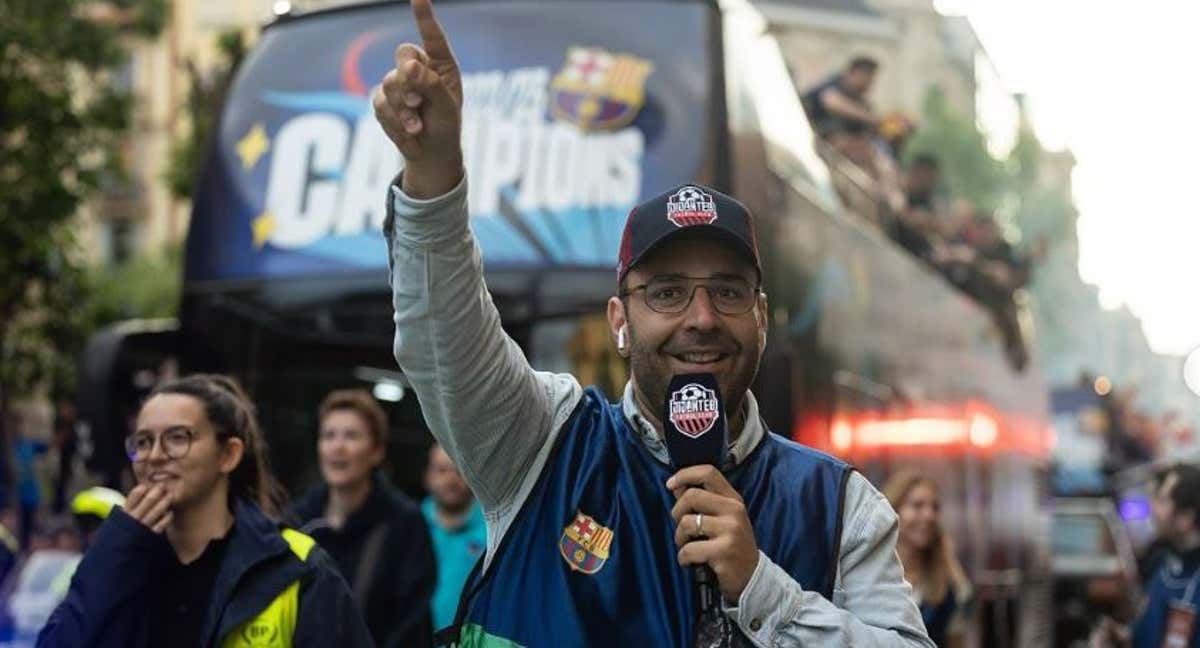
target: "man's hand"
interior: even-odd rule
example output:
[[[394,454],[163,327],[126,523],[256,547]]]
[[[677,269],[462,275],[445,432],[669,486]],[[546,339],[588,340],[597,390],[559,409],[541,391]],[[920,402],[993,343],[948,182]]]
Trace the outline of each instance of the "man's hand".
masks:
[[[678,472],[667,481],[666,485],[676,496],[677,502],[672,511],[672,517],[678,522],[674,540],[679,547],[678,560],[681,565],[695,565],[708,564],[717,576],[719,589],[727,602],[736,603],[757,567],[759,555],[753,531],[741,497],[714,466],[706,465],[686,468]],[[701,529],[697,529],[697,513],[702,515]]]
[[[442,28],[435,18],[430,0],[412,0],[412,10],[423,46],[406,43],[399,46],[395,53],[396,68],[387,73],[373,99],[375,114],[384,131],[396,145],[406,161],[402,189],[412,198],[425,199],[443,195],[457,185],[463,174],[461,131],[463,94],[461,73]]]
[[[173,519],[171,508],[173,504],[173,498],[162,485],[151,485],[144,483],[136,486],[130,491],[124,508],[127,514],[156,533],[162,534]]]

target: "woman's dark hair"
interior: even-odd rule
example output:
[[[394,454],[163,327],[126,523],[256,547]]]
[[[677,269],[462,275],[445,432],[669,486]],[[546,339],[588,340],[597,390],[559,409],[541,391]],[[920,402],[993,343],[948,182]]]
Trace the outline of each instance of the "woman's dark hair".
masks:
[[[239,438],[245,447],[242,460],[230,475],[230,498],[240,497],[255,503],[271,518],[277,518],[284,505],[284,493],[271,471],[266,440],[258,425],[253,404],[237,382],[229,376],[214,374],[195,374],[164,382],[153,389],[147,399],[166,394],[187,395],[203,403],[206,416],[221,441],[231,438]]]

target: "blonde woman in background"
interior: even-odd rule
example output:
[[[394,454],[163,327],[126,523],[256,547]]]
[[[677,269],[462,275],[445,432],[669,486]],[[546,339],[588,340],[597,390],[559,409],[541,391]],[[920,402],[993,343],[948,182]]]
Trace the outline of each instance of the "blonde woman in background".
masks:
[[[899,516],[897,550],[929,635],[939,648],[965,646],[966,611],[972,588],[955,553],[951,539],[944,531],[940,522],[940,491],[936,480],[910,472],[901,472],[893,476],[882,490]]]

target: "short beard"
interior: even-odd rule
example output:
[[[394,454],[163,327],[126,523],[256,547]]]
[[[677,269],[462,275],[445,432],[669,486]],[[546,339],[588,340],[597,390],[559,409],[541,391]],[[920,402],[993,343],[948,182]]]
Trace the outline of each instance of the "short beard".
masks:
[[[673,375],[658,371],[658,357],[657,349],[646,349],[637,344],[637,334],[632,322],[627,319],[630,356],[630,369],[635,382],[635,394],[638,390],[646,401],[641,404],[651,411],[642,413],[661,425],[662,409],[666,400],[666,393]],[[719,380],[719,386],[724,407],[731,424],[738,420],[745,400],[745,395],[757,374],[761,358],[761,353],[755,355],[746,375],[734,374],[723,376],[723,380]],[[732,440],[734,431],[730,430]]]

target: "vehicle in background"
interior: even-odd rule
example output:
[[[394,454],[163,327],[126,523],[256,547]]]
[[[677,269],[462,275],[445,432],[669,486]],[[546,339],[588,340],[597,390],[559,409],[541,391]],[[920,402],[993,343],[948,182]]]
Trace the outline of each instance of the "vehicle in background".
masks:
[[[3,606],[0,612],[0,648],[31,648],[35,645],[38,634],[54,610],[66,595],[73,575],[82,555],[76,551],[42,550],[33,553],[21,564],[11,588],[3,598]]]
[[[1054,581],[1055,627],[1056,645],[1065,647],[1085,644],[1089,634],[1103,615],[1126,622],[1131,618],[1134,602],[1139,591],[1136,559],[1131,542],[1116,508],[1109,498],[1059,498],[1054,503],[1051,564]]]
[[[987,312],[840,202],[775,40],[759,12],[745,0],[576,0],[535,5],[523,2],[462,0],[437,7],[465,76],[464,142],[473,230],[480,244],[489,288],[506,330],[539,370],[567,371],[617,397],[629,376],[604,320],[604,304],[615,291],[615,262],[625,216],[634,204],[673,185],[699,181],[737,196],[756,214],[770,318],[769,337],[755,391],[772,430],[853,461],[878,485],[895,469],[914,467],[936,476],[944,488],[944,518],[980,596],[974,638],[982,647],[1049,644],[1048,408],[1046,390],[1036,368],[1018,372],[1007,363],[1000,334]],[[387,191],[401,160],[372,117],[370,87],[392,66],[395,44],[417,38],[405,4],[375,1],[284,17],[269,26],[236,73],[198,190],[188,236],[181,315],[175,326],[126,324],[98,335],[85,356],[82,414],[93,430],[93,464],[116,480],[125,465],[121,442],[139,397],[160,376],[177,371],[224,371],[239,376],[254,399],[281,475],[293,491],[317,477],[312,449],[316,402],[330,389],[364,383],[385,403],[393,426],[389,462],[398,485],[416,491],[429,432],[391,356],[393,328],[382,227]]]

